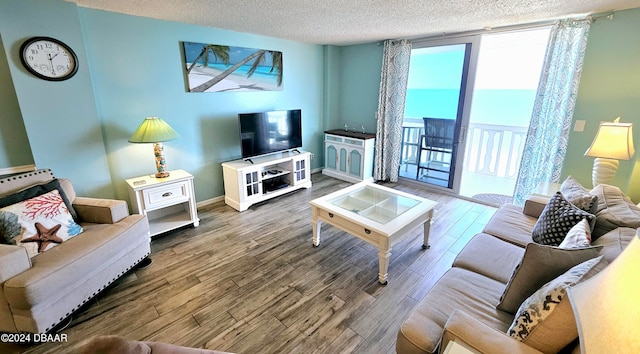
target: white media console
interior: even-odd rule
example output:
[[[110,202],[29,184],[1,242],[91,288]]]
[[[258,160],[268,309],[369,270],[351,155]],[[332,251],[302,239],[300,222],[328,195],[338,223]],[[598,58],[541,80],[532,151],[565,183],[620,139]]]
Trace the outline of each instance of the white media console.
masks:
[[[312,184],[310,176],[310,161],[311,153],[294,150],[294,151],[280,153],[259,157],[251,158],[251,162],[243,159],[222,163],[226,204],[239,211],[243,211],[254,204],[302,188],[310,188]]]

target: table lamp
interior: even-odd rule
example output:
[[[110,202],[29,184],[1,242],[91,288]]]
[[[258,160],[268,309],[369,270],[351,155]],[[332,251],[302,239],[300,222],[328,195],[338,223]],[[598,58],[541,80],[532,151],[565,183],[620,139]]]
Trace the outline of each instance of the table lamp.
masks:
[[[156,178],[164,178],[169,176],[170,174],[166,169],[165,158],[163,144],[164,141],[168,141],[179,137],[179,134],[164,121],[160,118],[156,117],[147,117],[136,130],[129,140],[132,143],[153,143],[157,173],[155,175]]]
[[[578,328],[581,353],[640,353],[640,327],[637,322],[640,317],[640,282],[638,278],[640,273],[640,229],[638,229],[635,236],[623,252],[610,264],[598,274],[582,283],[568,289],[568,293]]]
[[[585,152],[585,156],[595,157],[592,173],[593,188],[599,184],[609,184],[616,174],[619,166],[619,160],[630,160],[635,153],[634,149],[632,131],[632,123],[619,123],[620,116],[613,122],[601,122],[597,133],[589,149]]]

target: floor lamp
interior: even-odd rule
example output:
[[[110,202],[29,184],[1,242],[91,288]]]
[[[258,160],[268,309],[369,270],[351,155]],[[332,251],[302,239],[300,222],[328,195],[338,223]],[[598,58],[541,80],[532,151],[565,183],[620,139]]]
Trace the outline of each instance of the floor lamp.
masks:
[[[589,354],[606,353],[640,353],[640,327],[637,322],[640,317],[640,229],[638,229],[635,236],[623,252],[610,264],[598,274],[582,283],[568,289],[569,297],[577,323],[581,352]]]
[[[593,142],[589,149],[585,152],[585,156],[595,157],[592,174],[592,182],[594,187],[600,184],[609,184],[616,174],[619,166],[619,160],[630,160],[635,153],[633,144],[632,123],[619,123],[620,116],[613,122],[601,122]]]
[[[132,143],[153,143],[156,166],[157,171],[155,175],[156,178],[162,178],[169,177],[170,173],[166,169],[166,162],[164,152],[163,142],[177,138],[179,135],[171,126],[161,119],[157,117],[147,117],[136,130],[129,140]]]

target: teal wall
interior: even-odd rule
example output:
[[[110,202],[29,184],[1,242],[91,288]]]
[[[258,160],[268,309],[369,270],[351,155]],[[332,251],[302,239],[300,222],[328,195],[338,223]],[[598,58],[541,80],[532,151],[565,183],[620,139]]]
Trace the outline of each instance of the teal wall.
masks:
[[[635,145],[636,151],[640,150],[640,69],[640,41],[637,36],[640,32],[640,8],[615,13],[614,20],[599,19],[591,26],[580,85],[573,119],[587,121],[584,132],[571,132],[568,149],[562,176],[572,175],[584,185],[590,187],[593,158],[583,156],[595,136],[600,121],[611,121],[620,115],[622,122],[630,122],[634,124]],[[636,202],[640,202],[640,153],[636,152],[635,157],[630,161],[621,161],[617,176],[612,183],[625,191]]]
[[[155,172],[151,145],[131,144],[126,141],[146,116],[159,116],[168,122],[182,137],[164,144],[168,169],[184,169],[195,175],[196,196],[199,201],[221,196],[224,192],[220,162],[240,158],[237,113],[277,109],[301,108],[303,112],[303,149],[316,153],[322,152],[323,110],[323,47],[260,36],[82,8],[60,0],[0,0],[0,33],[4,46],[9,74],[0,61],[2,86],[13,86],[26,132],[23,142],[30,144],[34,161],[38,167],[51,167],[58,176],[71,178],[79,194],[128,199],[124,179]],[[283,91],[261,92],[188,93],[186,89],[181,46],[182,40],[283,51]],[[77,53],[80,64],[79,73],[67,81],[50,82],[34,78],[23,69],[19,59],[19,45],[29,37],[42,35],[57,38],[69,44]],[[14,151],[0,145],[0,156],[14,157]],[[0,106],[0,114],[15,116],[16,112]],[[312,168],[321,168],[322,162],[317,158],[312,161]]]
[[[367,132],[376,132],[375,114],[378,107],[378,102],[383,46],[376,43],[365,44],[342,47],[339,64],[341,72],[341,77],[338,89],[340,96],[338,119],[328,129],[343,128],[345,123],[351,127],[356,126],[358,131],[363,124]]]
[[[2,83],[2,88],[0,91],[0,169],[20,166],[31,165],[34,163],[30,146],[24,125],[12,79],[10,74],[8,61],[5,55],[0,54],[0,83]],[[5,49],[3,43],[1,35],[0,37],[0,53],[4,53]]]
[[[102,138],[100,122],[96,108],[89,70],[77,8],[74,4],[60,1],[14,0],[1,0],[0,5],[0,30],[12,82],[16,95],[34,162],[39,167],[51,167],[57,175],[72,179],[80,193],[111,198],[114,194],[108,167],[105,146]],[[22,42],[30,37],[43,35],[58,38],[70,45],[76,52],[80,64],[78,72],[70,81],[52,82],[39,79],[28,73],[20,64],[19,49]],[[3,81],[3,86],[11,85],[11,81]],[[11,147],[10,154],[17,147]],[[8,113],[2,108],[3,114]]]

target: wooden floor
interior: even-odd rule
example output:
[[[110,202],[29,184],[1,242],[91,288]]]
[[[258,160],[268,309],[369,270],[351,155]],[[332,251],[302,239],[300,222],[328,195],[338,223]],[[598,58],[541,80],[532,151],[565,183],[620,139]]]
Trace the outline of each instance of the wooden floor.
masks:
[[[318,174],[312,175],[313,187],[282,196],[239,213],[221,202],[199,209],[200,227],[175,231],[152,241],[152,266],[127,274],[73,317],[73,324],[63,332],[69,341],[62,343],[48,343],[18,350],[33,353],[54,353],[75,352],[79,343],[96,335],[115,334],[138,340],[160,341],[181,345],[242,353],[394,353],[397,330],[408,315],[451,264],[456,255],[471,237],[480,231],[494,212],[495,208],[427,191],[412,184],[385,184],[397,189],[438,201],[431,233],[430,250],[421,250],[421,226],[409,234],[392,250],[388,286],[380,286],[377,281],[377,251],[374,247],[331,226],[324,224],[322,242],[319,248],[312,247],[312,233],[308,201],[345,187],[350,184]]]

